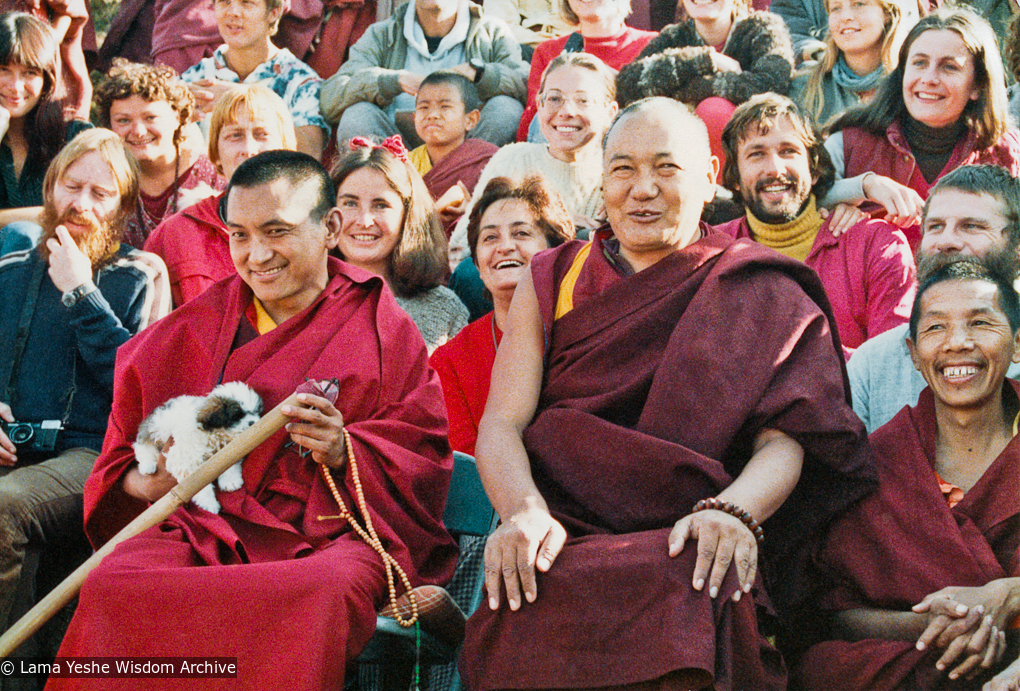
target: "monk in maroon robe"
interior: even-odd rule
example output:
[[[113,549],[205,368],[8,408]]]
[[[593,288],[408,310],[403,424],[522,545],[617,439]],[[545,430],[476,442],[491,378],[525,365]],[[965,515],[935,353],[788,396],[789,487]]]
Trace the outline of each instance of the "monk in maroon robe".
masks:
[[[637,688],[785,689],[784,661],[759,627],[759,619],[775,624],[773,602],[792,612],[798,587],[797,566],[825,521],[871,488],[873,475],[859,422],[852,412],[832,317],[817,277],[799,264],[758,246],[718,235],[698,223],[704,202],[712,197],[718,164],[710,155],[707,134],[694,116],[669,99],[651,99],[625,109],[607,133],[603,185],[609,222],[589,244],[572,242],[536,256],[516,290],[476,448],[483,481],[503,522],[485,547],[488,603],[472,616],[459,669],[470,689]],[[767,517],[761,554],[754,530]],[[719,498],[718,508],[692,506],[707,498]]]
[[[226,218],[237,276],[217,284],[132,341],[118,353],[114,407],[104,448],[85,490],[85,530],[97,548],[174,482],[138,473],[131,446],[140,422],[155,408],[174,396],[205,394],[219,382],[244,381],[272,408],[307,380],[338,379],[340,394],[335,407],[322,397],[308,396],[300,407],[283,409],[293,422],[249,454],[243,464],[244,487],[234,492],[217,492],[222,510],[216,515],[188,503],[160,525],[122,543],[87,579],[60,656],[208,656],[237,658],[238,678],[209,682],[209,688],[302,689],[342,688],[345,668],[375,631],[375,612],[388,595],[381,557],[342,520],[321,468],[328,465],[346,505],[360,515],[343,433],[348,432],[366,504],[383,546],[405,570],[413,585],[444,582],[451,574],[457,551],[441,523],[452,463],[439,380],[428,367],[426,349],[416,328],[379,278],[326,256],[336,241],[339,219],[329,178],[318,163],[303,154],[273,150],[249,160],[235,173],[227,197]],[[50,688],[180,689],[179,679],[50,679]],[[305,173],[295,181],[277,170],[295,165],[296,156]]]
[[[829,638],[810,647],[794,667],[795,688],[820,690],[977,689],[1004,665],[1005,635],[1020,614],[1020,439],[1017,435],[1020,383],[1004,379],[1010,362],[1020,360],[1020,310],[1010,271],[996,277],[972,257],[958,257],[925,276],[925,264],[911,322],[910,348],[914,362],[928,383],[915,408],[907,407],[870,437],[880,477],[879,491],[862,501],[835,524],[820,554],[820,562],[830,577],[831,587],[819,601],[822,609],[833,614]]]

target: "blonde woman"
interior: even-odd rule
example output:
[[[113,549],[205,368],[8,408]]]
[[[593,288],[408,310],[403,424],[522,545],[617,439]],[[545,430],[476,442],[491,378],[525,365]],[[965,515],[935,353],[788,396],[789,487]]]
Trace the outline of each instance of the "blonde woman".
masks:
[[[834,116],[859,103],[870,101],[881,79],[896,67],[899,49],[906,34],[916,21],[916,17],[906,16],[900,0],[827,0],[828,30],[825,40],[825,52],[819,60],[806,62],[794,80],[791,97],[800,105],[816,127],[821,127]]]

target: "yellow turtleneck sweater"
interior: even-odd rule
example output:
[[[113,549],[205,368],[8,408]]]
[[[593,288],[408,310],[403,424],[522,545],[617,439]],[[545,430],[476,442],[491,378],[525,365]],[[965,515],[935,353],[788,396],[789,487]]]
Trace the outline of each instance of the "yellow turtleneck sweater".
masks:
[[[746,213],[752,237],[758,242],[796,260],[806,261],[818,232],[824,221],[817,209],[815,197],[812,195],[803,213],[792,221],[782,224],[769,224],[757,219],[748,209]]]

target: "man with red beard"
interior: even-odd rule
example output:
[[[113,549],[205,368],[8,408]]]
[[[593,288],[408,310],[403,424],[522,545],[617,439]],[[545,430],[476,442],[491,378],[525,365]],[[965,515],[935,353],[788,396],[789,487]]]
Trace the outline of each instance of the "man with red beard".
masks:
[[[722,135],[726,158],[723,170],[723,182],[745,204],[746,216],[722,226],[718,229],[736,238],[747,237],[806,264],[818,273],[834,311],[845,358],[866,340],[908,320],[914,294],[915,265],[908,241],[900,230],[883,221],[865,219],[837,238],[815,205],[834,183],[834,170],[824,146],[790,98],[770,93],[753,97],[735,110]]]
[[[88,549],[82,529],[82,489],[102,445],[112,402],[115,354],[119,345],[169,311],[169,286],[165,268],[160,258],[120,244],[125,217],[134,209],[138,193],[137,166],[115,134],[106,130],[88,130],[71,141],[51,163],[43,183],[44,205],[42,238],[37,249],[13,253],[0,259],[0,481],[0,629],[7,628],[27,549],[58,544],[65,553],[72,547]]]

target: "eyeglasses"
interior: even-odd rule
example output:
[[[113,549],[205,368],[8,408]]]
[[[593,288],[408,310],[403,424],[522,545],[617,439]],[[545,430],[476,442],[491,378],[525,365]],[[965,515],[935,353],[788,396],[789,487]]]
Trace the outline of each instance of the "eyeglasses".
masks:
[[[540,101],[542,106],[554,111],[558,111],[569,101],[579,113],[589,110],[597,103],[588,97],[582,95],[567,97],[559,92],[552,92],[547,94],[543,94]]]

